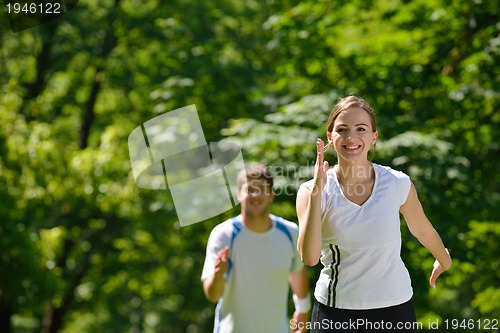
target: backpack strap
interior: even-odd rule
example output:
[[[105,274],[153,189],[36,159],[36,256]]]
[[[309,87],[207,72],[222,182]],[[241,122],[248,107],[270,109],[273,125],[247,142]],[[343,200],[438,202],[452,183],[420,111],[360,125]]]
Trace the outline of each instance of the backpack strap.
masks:
[[[226,279],[228,278],[232,268],[233,264],[231,258],[234,241],[237,236],[241,231],[242,229],[242,225],[240,221],[239,222],[236,216],[232,220],[233,229],[229,248],[228,263],[228,269],[226,273]]]
[[[276,228],[285,234],[289,240],[292,250],[295,253],[297,251],[293,239],[292,235],[290,231],[286,226],[282,218],[271,214],[272,218],[276,221]],[[293,259],[290,267],[290,271],[294,271],[295,263]]]

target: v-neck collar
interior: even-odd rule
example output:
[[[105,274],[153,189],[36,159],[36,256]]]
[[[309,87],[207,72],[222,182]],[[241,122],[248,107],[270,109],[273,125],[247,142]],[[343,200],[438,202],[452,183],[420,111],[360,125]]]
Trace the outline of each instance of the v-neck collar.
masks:
[[[345,200],[346,201],[350,204],[355,206],[359,208],[361,208],[368,204],[372,199],[377,189],[378,181],[379,179],[378,170],[375,163],[370,162],[374,171],[374,176],[375,178],[372,190],[370,195],[366,201],[362,204],[360,205],[354,202],[347,198],[343,192],[342,188],[337,177],[336,168],[337,166],[334,167],[332,171],[336,186],[338,187],[339,191],[339,192]]]

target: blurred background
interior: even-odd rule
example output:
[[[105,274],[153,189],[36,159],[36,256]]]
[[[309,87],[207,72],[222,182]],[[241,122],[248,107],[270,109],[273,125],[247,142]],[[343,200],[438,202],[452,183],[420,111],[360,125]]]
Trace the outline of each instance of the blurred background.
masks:
[[[195,103],[208,142],[226,140],[240,144],[245,161],[260,161],[270,166],[278,177],[274,213],[296,222],[295,199],[297,186],[312,176],[316,137],[325,137],[327,115],[337,99],[352,93],[364,97],[377,111],[380,138],[373,161],[407,172],[417,187],[424,209],[454,258],[454,266],[439,279],[435,291],[427,285],[434,259],[402,225],[403,243],[402,254],[412,277],[417,316],[426,329],[428,321],[473,320],[475,326],[463,325],[464,331],[477,332],[478,320],[500,318],[499,188],[500,102],[500,6],[496,0],[366,0],[339,1],[309,0],[170,0],[81,0],[71,11],[49,23],[14,33],[4,12],[0,12],[0,294],[0,333],[149,333],[211,333],[215,306],[204,299],[200,278],[208,234],[215,225],[238,213],[240,207],[201,223],[180,227],[170,192],[140,189],[133,180],[126,139],[134,128],[164,112]],[[313,289],[320,267],[309,269]],[[327,156],[332,166],[336,156]]]

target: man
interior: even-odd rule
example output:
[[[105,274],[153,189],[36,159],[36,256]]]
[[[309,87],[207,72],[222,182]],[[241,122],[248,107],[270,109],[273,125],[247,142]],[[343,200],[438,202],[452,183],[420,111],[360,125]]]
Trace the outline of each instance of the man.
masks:
[[[298,233],[297,225],[269,213],[274,198],[273,178],[268,168],[261,164],[253,164],[240,171],[237,180],[237,197],[241,204],[241,214],[216,226],[212,231],[207,244],[207,253],[202,273],[203,289],[208,300],[217,304],[215,318],[214,333],[281,333],[296,332],[304,332],[310,308],[310,297],[308,291],[307,271],[301,260],[296,248]],[[288,322],[287,311],[288,289],[289,283],[294,294],[295,311],[292,320]]]

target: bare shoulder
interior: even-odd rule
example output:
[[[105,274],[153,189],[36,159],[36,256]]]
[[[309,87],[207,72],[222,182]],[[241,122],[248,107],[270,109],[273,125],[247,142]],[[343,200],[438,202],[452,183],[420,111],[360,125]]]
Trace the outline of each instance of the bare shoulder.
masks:
[[[310,180],[305,182],[300,185],[297,194],[297,201],[301,201],[307,199],[312,191],[314,186],[314,180],[312,179]]]
[[[403,204],[400,208],[400,210],[403,214],[406,217],[409,213],[413,213],[417,210],[421,210],[422,208],[417,192],[416,188],[413,183],[414,182],[411,182],[409,192],[405,202]]]

